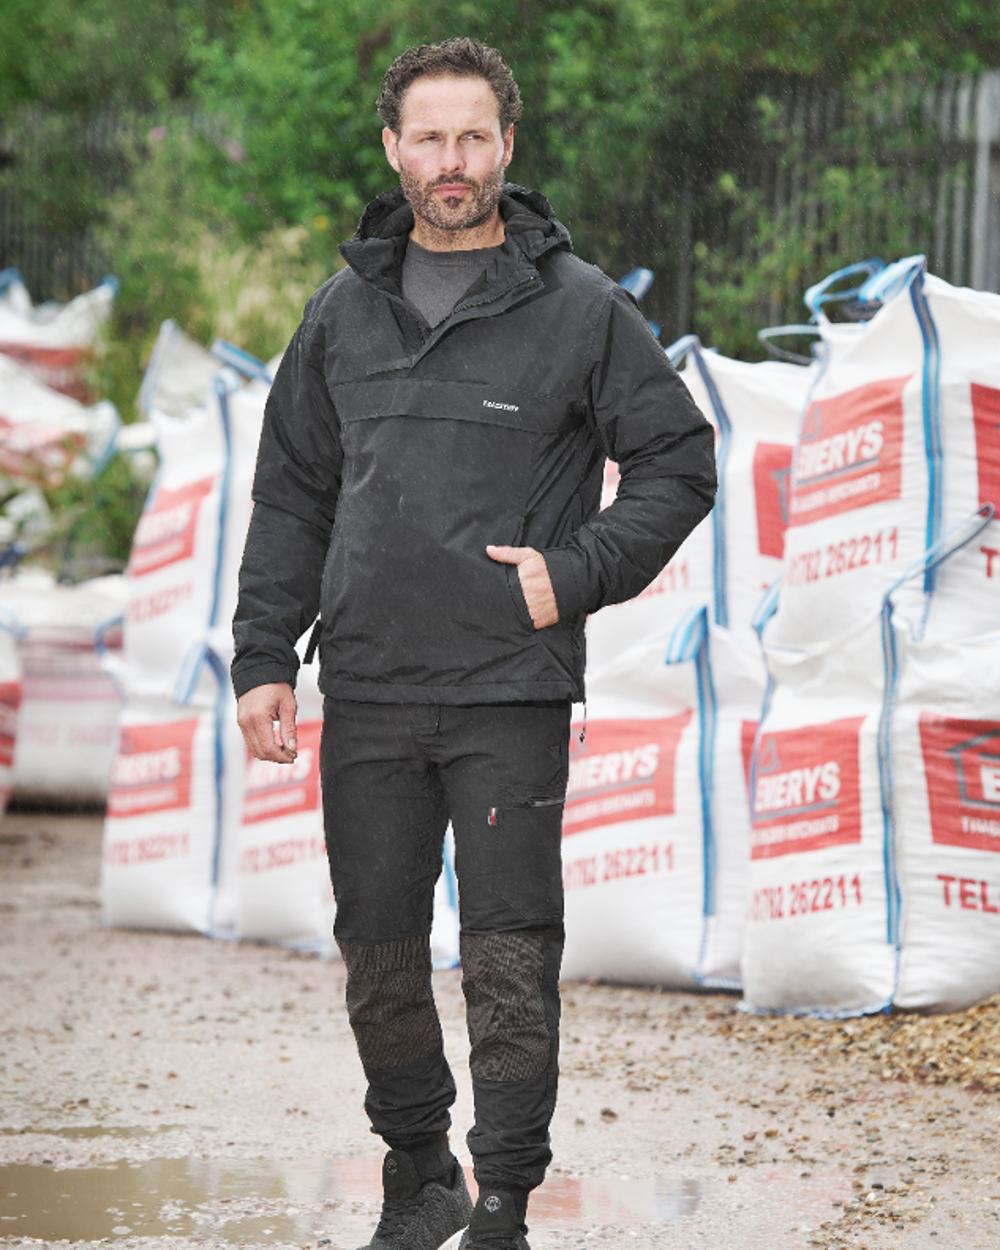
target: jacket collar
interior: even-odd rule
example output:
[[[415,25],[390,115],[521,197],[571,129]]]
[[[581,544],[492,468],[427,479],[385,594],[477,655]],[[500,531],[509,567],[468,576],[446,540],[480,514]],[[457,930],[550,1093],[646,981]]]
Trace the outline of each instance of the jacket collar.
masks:
[[[353,239],[341,245],[340,250],[346,261],[361,277],[377,286],[399,295],[401,288],[401,269],[409,234],[413,226],[413,213],[400,188],[394,188],[373,200],[366,208]],[[498,207],[505,224],[505,242],[498,259],[495,273],[486,277],[506,278],[516,269],[533,265],[546,252],[559,248],[571,249],[570,234],[556,217],[544,195],[513,183],[504,183]]]

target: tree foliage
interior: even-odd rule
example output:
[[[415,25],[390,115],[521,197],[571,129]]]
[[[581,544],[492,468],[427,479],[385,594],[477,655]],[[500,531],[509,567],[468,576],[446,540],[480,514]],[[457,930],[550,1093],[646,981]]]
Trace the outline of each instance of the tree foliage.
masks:
[[[883,247],[887,256],[911,250],[920,226],[884,153],[888,96],[953,73],[1000,66],[1000,6],[967,0],[931,5],[921,0],[524,0],[192,0],[7,0],[0,54],[0,196],[39,223],[50,246],[82,236],[98,237],[121,285],[112,333],[98,362],[98,383],[129,419],[145,354],[161,320],[169,315],[205,341],[222,334],[267,357],[286,342],[310,290],[339,263],[336,251],[368,199],[395,181],[382,156],[375,102],[382,71],[405,46],[462,33],[501,47],[521,86],[527,109],[517,132],[513,178],[544,191],[572,232],[578,252],[614,273],[641,261],[666,278],[692,255],[696,278],[694,324],[673,325],[733,353],[754,352],[757,311],[780,292],[817,279],[817,254],[839,264]],[[105,541],[108,555],[123,559],[139,499],[117,465],[95,485],[59,501],[72,524],[65,541],[81,549]],[[836,160],[803,150],[796,133],[782,128],[782,93],[792,84],[828,84],[851,101]],[[763,140],[805,173],[799,194],[777,214],[746,172],[745,152]],[[894,131],[911,143],[918,126],[904,109]],[[649,311],[669,321],[672,312],[659,304],[665,280],[653,288]],[[880,238],[869,237],[875,219],[885,224]]]
[[[680,201],[694,197],[691,218],[705,248],[714,223],[729,215],[751,224],[753,195],[741,201],[723,188],[738,174],[741,151],[755,139],[761,97],[775,99],[775,82],[822,82],[877,97],[886,80],[902,73],[921,80],[1000,63],[1000,8],[963,0],[937,6],[911,0],[572,0],[357,0],[342,6],[319,0],[146,0],[8,0],[4,42],[0,43],[0,110],[6,122],[7,168],[0,167],[0,195],[16,195],[23,214],[43,223],[53,244],[102,228],[111,266],[124,276],[122,304],[134,326],[147,314],[146,334],[165,313],[186,318],[205,304],[192,245],[209,231],[238,248],[286,226],[306,227],[314,255],[336,266],[335,244],[350,231],[365,202],[393,180],[382,155],[374,102],[385,65],[405,46],[464,31],[502,47],[521,84],[527,110],[518,131],[512,177],[546,191],[582,252],[613,272],[640,260],[667,275],[679,262]],[[720,315],[728,290],[727,319],[741,315],[733,278],[716,246],[712,263],[702,267],[698,304],[702,320]],[[742,289],[770,282],[791,240],[761,217],[756,228],[775,247]],[[836,200],[840,183],[834,169],[819,193]]]

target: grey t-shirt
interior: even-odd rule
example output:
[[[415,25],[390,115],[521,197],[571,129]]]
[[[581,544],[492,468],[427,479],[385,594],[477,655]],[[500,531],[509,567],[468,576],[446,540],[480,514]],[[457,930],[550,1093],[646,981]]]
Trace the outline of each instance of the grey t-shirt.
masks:
[[[433,251],[425,249],[410,239],[407,245],[402,268],[402,292],[405,298],[416,306],[429,325],[433,327],[450,314],[457,301],[483,272],[491,259],[501,250],[501,246],[461,251]]]

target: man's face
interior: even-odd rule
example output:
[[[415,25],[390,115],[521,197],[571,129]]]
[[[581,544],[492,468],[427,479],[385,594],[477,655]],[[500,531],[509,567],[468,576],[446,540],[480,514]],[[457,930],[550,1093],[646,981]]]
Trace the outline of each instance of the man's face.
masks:
[[[417,217],[423,218],[434,229],[454,231],[473,228],[487,222],[496,211],[505,168],[513,156],[513,125],[501,134],[497,99],[486,80],[478,77],[426,76],[416,79],[404,94],[398,135],[388,127],[382,131],[388,161],[399,174],[403,190]]]

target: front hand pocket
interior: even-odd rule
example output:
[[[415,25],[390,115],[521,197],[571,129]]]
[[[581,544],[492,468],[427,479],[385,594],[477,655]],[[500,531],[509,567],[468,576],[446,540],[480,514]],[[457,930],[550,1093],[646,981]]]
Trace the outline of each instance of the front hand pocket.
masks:
[[[519,565],[504,565],[508,588],[516,613],[521,624],[534,631],[535,627],[530,614],[518,571]]]

